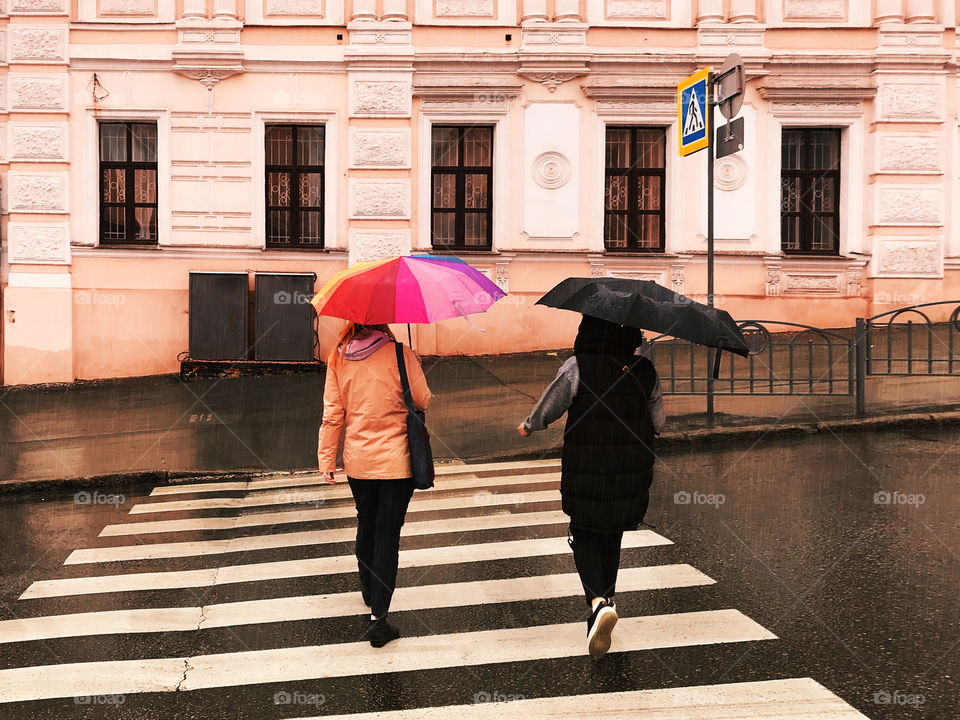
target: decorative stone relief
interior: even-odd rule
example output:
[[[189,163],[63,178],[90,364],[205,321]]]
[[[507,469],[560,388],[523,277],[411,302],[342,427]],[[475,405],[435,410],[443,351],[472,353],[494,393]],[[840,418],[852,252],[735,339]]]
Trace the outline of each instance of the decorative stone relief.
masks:
[[[540,154],[534,159],[531,169],[531,175],[537,184],[546,189],[557,189],[567,184],[571,178],[572,170],[571,163],[561,152],[549,151]]]
[[[877,223],[883,225],[943,225],[941,195],[940,188],[934,187],[879,186],[877,193]]]
[[[10,62],[66,62],[67,56],[67,28],[49,27],[24,27],[15,25],[10,27]]]
[[[495,17],[496,8],[495,5],[495,0],[436,0],[435,13],[437,17]]]
[[[13,125],[9,126],[10,140],[9,144],[10,160],[34,160],[65,161],[67,157],[66,142],[67,137],[66,126],[52,124],[35,126]]]
[[[596,278],[605,277],[605,267],[603,263],[590,263],[590,278]]]
[[[943,94],[941,86],[914,84],[884,84],[880,91],[881,119],[890,121],[903,120],[907,121],[916,120],[940,120]]]
[[[498,115],[508,113],[511,96],[478,92],[470,98],[421,97],[420,102],[421,110],[433,112],[442,111],[462,112],[475,114],[480,113]]]
[[[781,268],[778,266],[770,266],[766,268],[766,296],[780,296],[781,278]]]
[[[672,289],[676,294],[684,295],[685,291],[685,265],[671,265],[671,275]]]
[[[716,188],[725,191],[733,191],[738,189],[745,184],[747,177],[748,169],[746,161],[738,155],[730,155],[715,161],[714,170],[714,183]]]
[[[156,14],[156,0],[100,0],[100,15],[114,15],[129,16],[146,15],[148,16]]]
[[[496,263],[495,268],[495,276],[494,281],[500,289],[505,292],[509,292],[509,269],[510,265],[507,261],[503,263]]]
[[[408,117],[411,113],[411,103],[412,89],[409,81],[386,80],[364,80],[356,79],[353,83],[353,87],[351,115],[359,117]]]
[[[862,293],[863,272],[858,269],[848,269],[846,273],[847,287],[846,295],[849,297],[860,297]]]
[[[667,15],[667,5],[666,0],[607,0],[607,10],[606,15],[608,19],[631,19],[635,18],[650,19],[665,19]]]
[[[10,0],[10,14],[14,15],[19,14],[67,14],[67,0]]]
[[[24,76],[10,75],[10,110],[17,111],[37,110],[42,111],[61,111],[66,109],[66,75]]]
[[[880,240],[879,245],[879,256],[878,269],[881,274],[904,276],[927,276],[940,274],[940,254],[939,243],[930,241]]]
[[[410,189],[409,180],[352,179],[350,185],[351,191],[350,195],[351,217],[358,218],[408,218],[410,214]]]
[[[608,276],[618,278],[640,280],[648,280],[656,282],[661,285],[665,285],[665,271],[657,270],[642,270],[638,269],[632,270],[609,269]]]
[[[771,102],[771,110],[774,115],[787,117],[796,116],[808,116],[813,115],[823,117],[854,117],[863,115],[861,102],[850,102]]]
[[[806,295],[813,294],[838,295],[842,294],[843,287],[840,272],[798,272],[784,271],[783,276],[783,287],[782,291],[783,295],[794,294],[802,294]]]
[[[67,173],[32,173],[10,172],[8,176],[9,196],[9,209],[11,213],[21,212],[52,213],[62,213],[67,211]]]
[[[797,20],[824,19],[842,19],[845,14],[845,0],[785,0],[784,9],[784,18]]]
[[[325,11],[325,0],[266,0],[264,10],[264,15],[323,16]]]
[[[351,166],[359,168],[403,168],[410,167],[410,136],[408,130],[370,130],[355,128],[350,128],[350,135]]]
[[[933,136],[929,137],[917,137],[895,136],[881,136],[880,147],[880,171],[895,173],[941,173],[943,153],[941,138]]]
[[[14,263],[43,264],[70,264],[70,250],[68,224],[9,223],[9,262]]]
[[[403,255],[409,252],[410,241],[408,230],[352,230],[350,234],[349,255],[348,263],[365,262]]]

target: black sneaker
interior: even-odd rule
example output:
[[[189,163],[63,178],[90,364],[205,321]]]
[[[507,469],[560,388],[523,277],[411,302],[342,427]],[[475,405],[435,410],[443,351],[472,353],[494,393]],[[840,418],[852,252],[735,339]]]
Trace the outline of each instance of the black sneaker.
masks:
[[[593,659],[597,660],[607,653],[611,644],[611,634],[618,620],[618,616],[613,602],[608,600],[602,600],[596,607],[587,622],[587,638],[588,652]]]
[[[386,615],[376,620],[371,620],[365,636],[373,647],[380,648],[400,636],[400,630],[387,621]]]

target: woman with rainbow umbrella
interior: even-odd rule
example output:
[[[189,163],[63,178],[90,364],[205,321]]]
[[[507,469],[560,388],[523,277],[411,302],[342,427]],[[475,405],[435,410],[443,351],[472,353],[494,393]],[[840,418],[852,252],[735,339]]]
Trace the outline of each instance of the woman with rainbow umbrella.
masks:
[[[319,431],[318,464],[328,483],[335,483],[336,455],[340,437],[344,436],[343,466],[355,501],[358,517],[356,551],[362,600],[372,610],[366,636],[375,648],[399,637],[400,631],[386,619],[396,580],[400,532],[414,487],[407,433],[408,408],[403,386],[406,379],[413,407],[424,411],[432,398],[416,353],[396,341],[387,324],[393,323],[428,323],[484,311],[506,294],[481,273],[458,258],[421,255],[359,263],[333,276],[311,300],[318,314],[349,320],[328,358],[322,423]]]

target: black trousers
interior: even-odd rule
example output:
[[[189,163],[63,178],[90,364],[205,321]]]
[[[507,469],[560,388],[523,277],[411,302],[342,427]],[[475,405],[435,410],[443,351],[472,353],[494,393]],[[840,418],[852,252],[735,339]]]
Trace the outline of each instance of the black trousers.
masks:
[[[583,587],[588,606],[595,597],[611,598],[614,594],[620,559],[622,532],[608,533],[597,533],[571,527],[572,547],[575,562]]]
[[[356,544],[356,553],[361,585],[371,602],[371,613],[380,618],[388,612],[396,582],[400,533],[414,488],[412,479],[367,480],[347,478],[357,507],[358,522]]]

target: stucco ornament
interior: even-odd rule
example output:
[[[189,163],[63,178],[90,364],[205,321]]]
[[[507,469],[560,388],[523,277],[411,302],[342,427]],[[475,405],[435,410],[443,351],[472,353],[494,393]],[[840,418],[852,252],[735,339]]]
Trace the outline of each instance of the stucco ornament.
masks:
[[[546,189],[557,189],[567,184],[571,178],[572,172],[571,163],[561,152],[548,151],[542,153],[535,158],[532,164],[531,173],[534,180],[537,184]]]
[[[847,284],[847,297],[860,297],[862,293],[862,288],[863,276],[861,270],[847,270],[846,274]]]
[[[57,126],[11,126],[11,156],[16,159],[29,159],[56,160],[65,158],[65,131],[63,127]]]
[[[401,183],[371,181],[369,182],[357,182],[353,188],[354,216],[359,217],[405,217],[408,213],[405,185]]]
[[[407,166],[406,155],[406,136],[402,133],[387,131],[356,131],[353,137],[353,150],[354,164],[358,167],[379,167],[383,166],[402,167]]]
[[[67,9],[66,4],[66,0],[10,0],[10,12],[13,14],[39,14],[44,13],[65,14]]]
[[[404,115],[409,113],[408,107],[411,90],[408,83],[396,81],[356,80],[354,86],[355,99],[354,114],[370,116],[387,115]]]
[[[265,15],[321,16],[324,14],[324,0],[266,0]]]
[[[937,173],[941,171],[943,153],[941,140],[937,137],[914,137],[888,136],[881,139],[881,169],[890,172],[924,172]]]
[[[9,173],[8,178],[10,189],[10,210],[16,212],[50,212],[57,213],[66,211],[66,176],[59,174],[19,174]]]
[[[20,110],[41,110],[62,109],[64,105],[64,98],[65,76],[35,77],[14,77],[10,80],[11,100],[11,109]]]
[[[777,266],[772,266],[767,268],[766,273],[766,296],[780,296],[781,276],[781,268]]]
[[[436,0],[436,17],[495,17],[495,4],[494,0]]]
[[[747,163],[739,155],[730,155],[715,161],[714,180],[715,187],[723,191],[733,191],[738,189],[745,184],[748,170]]]
[[[10,253],[9,258],[11,263],[41,263],[64,264],[70,262],[70,251],[68,238],[65,225],[47,225],[27,223],[10,224]]]
[[[933,187],[929,188],[903,188],[892,187],[881,188],[879,196],[879,222],[883,224],[898,225],[898,224],[941,225],[943,222],[939,198],[939,190]]]
[[[404,254],[407,239],[405,232],[355,232],[352,237],[349,252],[349,259],[350,263],[371,261],[394,257]]]
[[[940,119],[940,114],[943,103],[939,86],[930,85],[903,84],[885,84],[881,90],[881,106],[883,119],[935,120]]]
[[[155,15],[155,0],[100,0],[100,11],[102,15]]]
[[[41,61],[66,60],[66,30],[59,28],[22,28],[13,26],[11,30],[11,41],[12,59],[19,61],[37,60]]]
[[[938,244],[931,242],[890,241],[880,243],[879,271],[884,274],[888,274],[908,276],[915,275],[933,275],[939,273],[940,262]]]
[[[796,19],[803,20],[807,19],[828,18],[844,18],[844,0],[785,0],[784,9],[784,18],[789,19]]]
[[[634,18],[665,19],[667,12],[667,5],[666,0],[607,0],[607,17],[611,19],[627,19]]]

